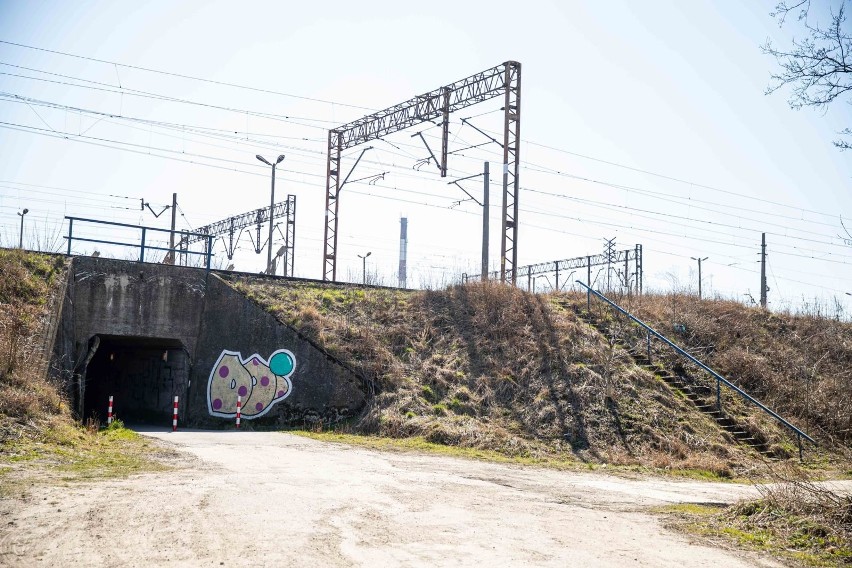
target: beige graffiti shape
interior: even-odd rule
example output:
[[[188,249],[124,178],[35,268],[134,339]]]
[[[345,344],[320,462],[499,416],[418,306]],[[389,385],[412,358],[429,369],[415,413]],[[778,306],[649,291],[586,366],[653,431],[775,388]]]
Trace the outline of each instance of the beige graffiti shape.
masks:
[[[242,359],[240,352],[223,350],[213,367],[208,382],[207,396],[209,413],[214,416],[227,417],[235,417],[238,397],[241,397],[241,416],[247,419],[257,418],[267,413],[273,405],[289,396],[292,390],[291,376],[295,369],[295,356],[288,350],[277,350],[265,361],[258,353]]]

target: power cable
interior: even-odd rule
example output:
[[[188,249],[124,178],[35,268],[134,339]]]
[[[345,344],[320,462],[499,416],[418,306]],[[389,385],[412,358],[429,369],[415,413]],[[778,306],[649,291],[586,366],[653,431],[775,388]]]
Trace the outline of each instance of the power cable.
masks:
[[[185,79],[252,91],[321,103],[341,106],[374,112],[375,109],[339,102],[309,97],[260,88],[203,78],[172,72],[137,66],[110,61],[54,50],[27,45],[8,41],[0,40],[1,43],[27,49],[49,53],[116,66]]]

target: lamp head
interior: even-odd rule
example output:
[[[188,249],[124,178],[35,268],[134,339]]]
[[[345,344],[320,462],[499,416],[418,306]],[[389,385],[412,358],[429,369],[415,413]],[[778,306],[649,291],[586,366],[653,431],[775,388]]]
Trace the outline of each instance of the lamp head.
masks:
[[[371,252],[367,252],[365,256],[365,258],[370,256],[371,254]]]
[[[271,166],[270,162],[268,162],[265,158],[260,155],[256,155],[256,158],[262,162],[266,164]]]
[[[23,211],[22,215],[24,215],[28,213],[30,211],[26,208],[24,208]]]
[[[285,155],[281,154],[283,155],[279,155],[276,161],[276,165],[280,163],[285,159]]]

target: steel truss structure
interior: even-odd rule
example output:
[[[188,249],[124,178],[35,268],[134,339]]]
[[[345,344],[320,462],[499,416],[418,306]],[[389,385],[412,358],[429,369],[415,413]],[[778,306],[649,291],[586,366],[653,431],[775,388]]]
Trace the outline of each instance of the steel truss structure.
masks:
[[[560,273],[567,276],[563,282],[570,282],[569,272],[578,270],[583,268],[587,269],[587,285],[592,286],[591,267],[604,266],[618,270],[621,278],[621,285],[629,290],[641,295],[643,284],[642,244],[636,244],[635,248],[618,251],[608,250],[601,254],[540,263],[521,267],[517,270],[519,278],[527,277],[527,288],[532,290],[532,280],[535,276],[554,274],[555,278],[552,285],[555,290],[560,290]],[[496,271],[489,273],[492,279],[497,278],[500,273]],[[632,263],[634,272],[629,271]],[[623,271],[618,268],[623,265]]]
[[[449,115],[453,112],[496,97],[504,96],[503,187],[501,257],[501,279],[515,284],[517,257],[521,88],[521,63],[508,61],[502,64],[426,93],[401,103],[330,130],[328,136],[326,214],[323,260],[323,280],[336,280],[336,266],[338,246],[339,199],[342,186],[347,182],[345,177],[341,182],[341,154],[345,150],[405,129],[420,123],[440,119],[442,128],[442,143],[439,166],[441,177],[446,177],[449,139]]]
[[[179,242],[176,246],[180,251],[186,250],[189,245],[204,240],[208,237],[220,238],[224,246],[227,258],[231,260],[242,232],[249,227],[254,226],[256,230],[256,239],[252,238],[255,251],[259,255],[265,246],[272,246],[272,243],[261,243],[261,227],[269,221],[269,207],[264,207],[238,215],[230,217],[196,229],[190,236],[183,234]],[[293,276],[294,260],[295,233],[296,195],[288,195],[286,200],[275,204],[273,208],[273,219],[286,219],[285,228],[282,234],[285,240],[283,256],[284,276]]]

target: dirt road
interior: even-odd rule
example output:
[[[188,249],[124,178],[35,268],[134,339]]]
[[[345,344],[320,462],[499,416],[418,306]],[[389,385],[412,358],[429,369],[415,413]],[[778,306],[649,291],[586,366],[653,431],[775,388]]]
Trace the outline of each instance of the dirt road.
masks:
[[[162,474],[147,474],[128,479],[52,488],[10,508],[5,502],[0,520],[0,564],[16,566],[151,566],[172,565],[201,566],[661,566],[779,566],[757,556],[714,548],[665,529],[648,507],[684,502],[727,502],[756,493],[752,488],[736,485],[653,479],[627,479],[596,473],[562,472],[432,456],[380,452],[318,442],[282,433],[184,431],[176,433],[148,433],[197,457],[187,468]]]

